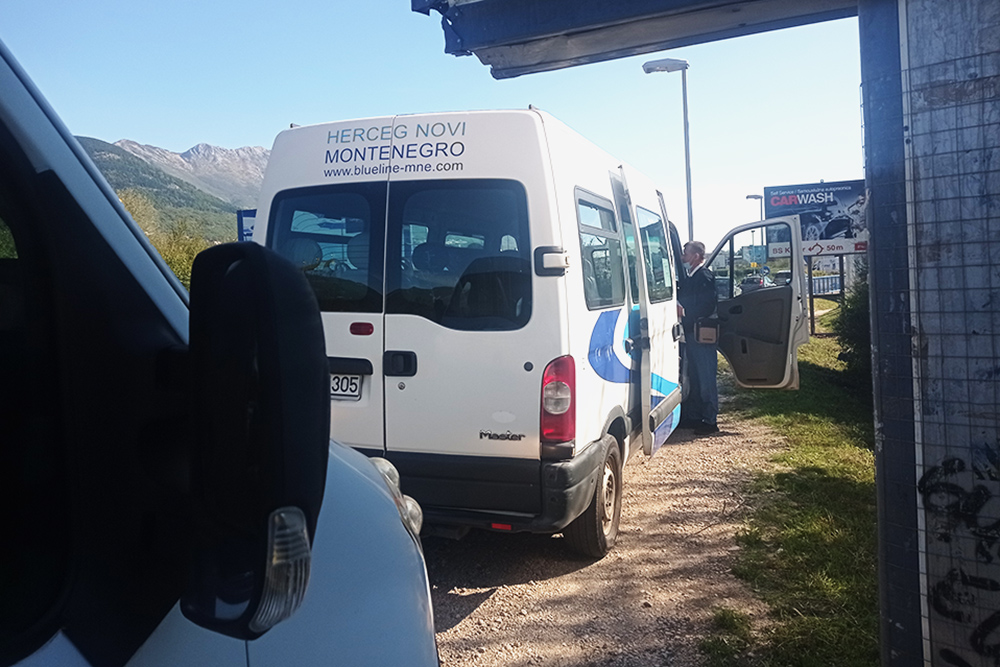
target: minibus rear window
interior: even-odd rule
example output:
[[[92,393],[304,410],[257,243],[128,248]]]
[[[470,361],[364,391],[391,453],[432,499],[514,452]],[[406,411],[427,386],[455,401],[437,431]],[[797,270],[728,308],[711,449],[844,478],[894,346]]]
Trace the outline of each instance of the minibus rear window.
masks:
[[[321,309],[328,312],[382,312],[382,268],[386,189],[386,183],[352,183],[286,191],[276,196],[269,224],[269,245],[295,264],[302,270],[313,288]]]
[[[321,309],[326,312],[382,312],[385,293],[385,313],[417,315],[456,330],[510,330],[522,327],[530,318],[532,302],[530,247],[526,193],[520,182],[495,179],[439,180],[340,184],[284,191],[275,197],[268,229],[268,245],[300,267],[314,289]]]
[[[530,317],[532,304],[530,251],[526,195],[523,186],[515,181],[488,179],[395,182],[391,184],[386,261],[386,313],[417,315],[455,330],[512,330],[524,326]]]

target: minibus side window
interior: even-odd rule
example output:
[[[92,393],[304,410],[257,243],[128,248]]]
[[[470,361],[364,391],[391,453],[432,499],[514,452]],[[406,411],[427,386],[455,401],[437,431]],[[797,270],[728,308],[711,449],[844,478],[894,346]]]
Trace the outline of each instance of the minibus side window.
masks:
[[[326,312],[382,312],[382,273],[386,186],[382,183],[356,183],[291,190],[276,195],[268,227],[269,245],[301,269],[313,288],[321,309]]]
[[[650,301],[654,303],[670,299],[673,295],[673,282],[670,262],[669,248],[662,221],[660,216],[641,207],[637,207],[637,220],[640,227],[645,264],[647,287]]]
[[[525,325],[530,317],[532,305],[530,243],[528,236],[527,198],[523,186],[515,181],[492,179],[462,179],[456,180],[394,182],[390,187],[386,261],[386,313],[417,315],[454,330],[500,331],[517,329]]]
[[[590,310],[622,306],[625,300],[625,287],[623,267],[622,244],[617,228],[616,219],[611,202],[577,188],[577,206],[584,292],[587,306]]]

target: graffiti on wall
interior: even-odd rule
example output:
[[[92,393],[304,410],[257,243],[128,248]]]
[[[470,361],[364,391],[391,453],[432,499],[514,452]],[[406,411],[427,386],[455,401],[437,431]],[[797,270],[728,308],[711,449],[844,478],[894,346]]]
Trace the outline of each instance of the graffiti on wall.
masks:
[[[981,665],[1000,666],[1000,454],[992,447],[976,447],[971,450],[969,458],[949,457],[927,470],[917,484],[927,519],[927,567],[931,633],[937,656],[947,664],[962,667]]]

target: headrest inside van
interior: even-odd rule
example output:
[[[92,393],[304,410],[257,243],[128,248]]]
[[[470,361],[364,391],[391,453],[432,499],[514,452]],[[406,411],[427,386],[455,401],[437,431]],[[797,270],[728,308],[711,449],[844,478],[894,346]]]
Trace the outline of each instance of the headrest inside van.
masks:
[[[368,264],[370,240],[369,233],[365,231],[351,238],[347,244],[347,258],[354,267],[359,270],[367,270]]]

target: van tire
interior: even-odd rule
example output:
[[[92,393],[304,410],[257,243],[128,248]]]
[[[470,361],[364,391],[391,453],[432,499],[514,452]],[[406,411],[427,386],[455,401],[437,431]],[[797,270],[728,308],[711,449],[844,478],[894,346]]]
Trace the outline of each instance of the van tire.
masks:
[[[603,465],[590,505],[585,511],[564,529],[564,537],[569,548],[573,551],[585,556],[599,559],[604,557],[614,545],[618,535],[622,501],[622,456],[616,440],[610,437]]]

